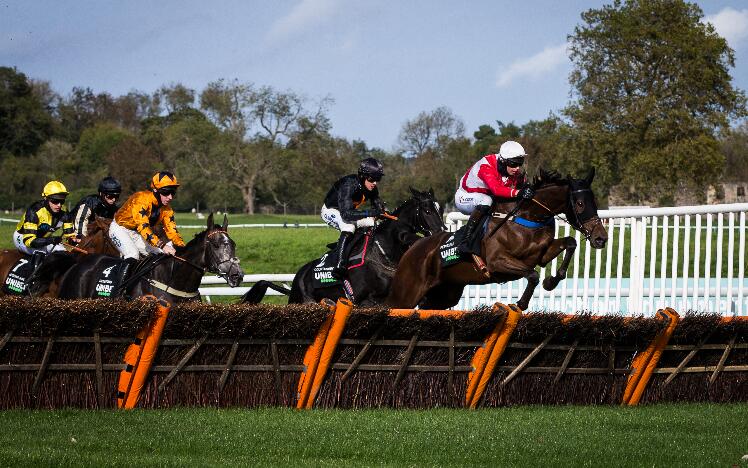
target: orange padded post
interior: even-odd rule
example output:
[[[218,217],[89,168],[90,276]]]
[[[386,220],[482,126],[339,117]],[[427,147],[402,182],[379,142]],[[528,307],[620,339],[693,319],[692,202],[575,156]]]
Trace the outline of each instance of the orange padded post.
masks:
[[[336,304],[328,299],[322,299],[321,304],[328,307],[331,313],[325,320],[320,327],[316,336],[312,344],[308,347],[303,360],[304,370],[301,375],[297,387],[297,409],[304,409],[310,393],[315,374],[317,370],[321,354],[331,326],[333,321],[333,314],[336,308]]]
[[[492,312],[497,313],[502,313],[496,325],[492,331],[486,338],[483,345],[475,353],[471,361],[471,366],[473,369],[468,376],[468,383],[465,402],[465,406],[469,406],[484,370],[489,357],[502,330],[506,321],[507,314],[503,310],[500,304],[496,303],[492,308]]]
[[[483,372],[478,383],[470,403],[470,408],[475,409],[479,403],[482,397],[486,387],[492,376],[498,362],[503,354],[520,319],[522,312],[517,306],[513,304],[509,306],[503,304],[499,304],[506,312],[506,318],[504,325],[487,361]]]
[[[350,301],[344,298],[340,298],[337,303],[331,326],[324,344],[317,368],[315,373],[309,394],[306,400],[306,409],[312,409],[316,395],[323,381],[330,366],[336,348],[345,328],[346,323],[352,309],[353,305]]]
[[[169,312],[169,304],[165,301],[158,301],[155,318],[143,329],[137,334],[133,344],[129,346],[125,354],[125,361],[126,367],[120,374],[118,385],[117,401],[118,408],[130,409],[135,408],[159,345],[160,340]],[[152,295],[147,299],[156,299]]]
[[[668,321],[668,325],[657,334],[644,353],[637,356],[632,364],[632,373],[629,377],[624,393],[622,405],[626,405],[633,406],[637,405],[650,380],[652,374],[659,361],[662,353],[673,333],[679,321],[679,316],[677,312],[670,308],[657,311],[656,318],[661,321]]]

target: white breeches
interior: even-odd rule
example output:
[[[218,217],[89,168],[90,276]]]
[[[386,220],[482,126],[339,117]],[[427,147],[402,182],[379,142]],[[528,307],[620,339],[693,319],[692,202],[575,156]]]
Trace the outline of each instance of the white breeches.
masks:
[[[161,250],[146,243],[142,236],[136,232],[118,225],[115,221],[112,221],[109,230],[109,236],[112,240],[114,244],[124,258],[130,258],[139,259],[141,255],[146,256],[152,253],[161,253]]]
[[[328,208],[323,204],[321,211],[321,216],[325,223],[334,228],[342,232],[346,232],[353,233],[357,228],[374,226],[376,220],[372,217],[368,217],[351,223],[344,221],[338,209],[334,208]]]
[[[65,251],[65,247],[59,244],[53,245],[48,245],[42,248],[35,248],[26,246],[23,242],[23,236],[19,231],[14,231],[13,236],[13,242],[17,250],[29,255],[33,255],[34,252],[39,251],[43,252],[48,253],[55,251]]]
[[[455,205],[458,210],[459,211],[464,214],[469,215],[473,212],[474,208],[479,205],[491,206],[493,201],[491,196],[487,194],[476,192],[466,192],[463,188],[459,188],[456,192],[455,197]]]

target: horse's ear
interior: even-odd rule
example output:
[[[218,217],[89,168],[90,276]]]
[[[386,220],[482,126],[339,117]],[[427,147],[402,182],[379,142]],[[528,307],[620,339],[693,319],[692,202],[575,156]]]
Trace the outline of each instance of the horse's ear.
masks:
[[[211,212],[207,219],[207,228],[209,229],[213,228],[213,212]]]
[[[595,168],[593,167],[591,167],[589,172],[585,180],[590,186],[594,178],[595,172]]]
[[[430,187],[428,192],[431,197],[433,198],[434,196],[434,191],[432,187]]]
[[[224,214],[224,219],[223,224],[221,229],[224,231],[227,231],[228,225],[228,219],[226,214]]]
[[[413,196],[417,196],[418,195],[418,191],[416,190],[411,186],[409,186],[409,190]]]

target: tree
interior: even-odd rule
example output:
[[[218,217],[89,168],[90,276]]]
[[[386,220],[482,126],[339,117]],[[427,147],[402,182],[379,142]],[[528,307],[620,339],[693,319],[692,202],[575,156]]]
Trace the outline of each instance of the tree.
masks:
[[[118,179],[125,194],[130,194],[142,190],[147,189],[150,178],[156,171],[161,170],[161,163],[152,150],[141,142],[134,136],[126,136],[112,147],[106,154],[106,165],[108,169],[108,174]]]
[[[326,107],[331,102],[329,98],[324,98],[312,109],[308,108],[306,99],[292,92],[278,92],[267,86],[256,91],[251,84],[244,84],[237,81],[218,80],[209,84],[200,96],[200,106],[214,123],[226,133],[227,138],[220,153],[207,154],[196,154],[195,163],[207,174],[220,175],[227,183],[241,190],[245,212],[253,215],[258,191],[265,179],[266,189],[269,178],[278,168],[283,143],[291,140],[295,134],[311,129],[326,128],[329,122],[326,116]]]
[[[130,133],[110,123],[100,123],[84,130],[76,149],[79,159],[75,172],[70,176],[72,185],[83,187],[96,187],[98,181],[109,173],[108,160],[109,153],[124,140],[134,136]]]
[[[413,120],[406,121],[401,130],[399,137],[399,145],[405,153],[411,156],[417,156],[429,149],[433,149],[447,141],[464,136],[465,130],[464,124],[460,118],[454,115],[448,107],[442,106],[430,112],[422,112]]]
[[[170,113],[177,112],[192,107],[195,100],[195,91],[179,83],[171,83],[171,84],[163,86],[157,91],[156,96],[159,103],[163,102],[167,112]]]
[[[52,117],[39,95],[35,93],[32,84],[24,74],[19,72],[14,68],[0,67],[0,155],[7,153],[22,156],[33,154],[51,135],[53,122]]]
[[[725,167],[726,169],[724,177],[726,181],[737,182],[743,182],[748,181],[748,122],[744,122],[740,127],[730,130],[721,141],[721,148],[726,160]]]
[[[573,125],[569,151],[564,153],[570,165],[594,165],[597,169],[596,181],[601,184],[605,195],[611,187],[624,181],[637,185],[637,199],[654,197],[666,186],[661,179],[651,180],[650,174],[675,176],[667,168],[674,158],[652,156],[676,149],[680,156],[673,156],[676,160],[696,154],[697,149],[709,151],[705,158],[715,163],[699,174],[683,173],[678,175],[689,179],[682,185],[701,192],[723,172],[715,153],[714,134],[728,126],[729,119],[746,115],[744,93],[732,86],[729,68],[734,66],[734,53],[709,23],[701,23],[703,14],[697,5],[680,0],[615,0],[614,4],[583,12],[583,21],[569,38],[570,56],[574,66],[570,79],[576,100],[563,111]]]

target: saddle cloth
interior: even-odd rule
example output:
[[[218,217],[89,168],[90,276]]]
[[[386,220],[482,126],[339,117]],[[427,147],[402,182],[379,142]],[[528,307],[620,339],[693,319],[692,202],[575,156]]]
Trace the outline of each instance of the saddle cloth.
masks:
[[[332,271],[336,263],[336,256],[331,249],[319,259],[321,260],[313,267],[313,288],[317,289],[335,286],[342,286],[343,282],[332,275]],[[364,265],[371,238],[371,235],[368,231],[364,236],[364,240],[362,247],[356,248],[354,247],[348,258],[348,270],[358,268]],[[330,249],[334,248],[336,244],[327,245]],[[356,239],[352,239],[352,243],[356,245]]]
[[[33,266],[31,260],[31,256],[24,254],[13,266],[10,270],[3,284],[3,290],[5,294],[12,295],[28,295],[28,283],[27,281],[33,272]]]
[[[440,255],[443,269],[464,261],[472,262],[470,255],[461,254],[457,251],[457,247],[465,235],[466,226],[463,226],[445,240],[440,247]],[[478,229],[478,234],[470,247],[471,250],[479,253],[481,249],[481,242],[487,231],[488,223],[491,217],[487,217]]]

